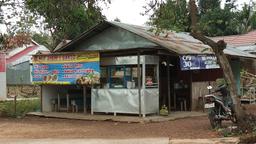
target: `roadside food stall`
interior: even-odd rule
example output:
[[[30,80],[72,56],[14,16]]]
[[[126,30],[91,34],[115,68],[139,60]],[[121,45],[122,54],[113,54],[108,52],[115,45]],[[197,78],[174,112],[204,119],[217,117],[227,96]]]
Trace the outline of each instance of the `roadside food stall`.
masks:
[[[159,109],[159,97],[158,82],[159,76],[158,65],[159,61],[157,56],[144,55],[138,56],[131,56],[109,57],[100,58],[100,54],[97,52],[88,52],[76,53],[58,53],[43,55],[33,55],[33,67],[32,71],[33,79],[32,78],[33,84],[41,85],[42,89],[42,111],[45,112],[55,111],[76,112],[87,112],[87,110],[91,110],[91,114],[97,112],[112,113],[115,115],[118,113],[141,114],[144,116],[147,114],[158,113]]]
[[[138,114],[141,116],[158,113],[162,107],[167,106],[169,115],[171,111],[190,111],[197,110],[198,102],[203,95],[208,93],[207,86],[218,78],[223,77],[223,73],[217,64],[217,60],[213,52],[210,47],[195,39],[187,33],[177,33],[169,31],[157,35],[149,29],[152,28],[113,22],[104,21],[75,38],[70,42],[61,47],[55,49],[53,54],[47,55],[34,55],[33,82],[42,86],[42,112],[61,111],[71,112],[70,107],[79,112],[86,112],[90,110],[91,114],[103,114],[108,113],[116,115],[120,113],[125,114]],[[224,51],[229,57],[231,65],[240,60],[232,55],[236,54],[239,58],[242,55],[234,50]],[[240,67],[235,64],[237,66],[233,71],[238,80]],[[59,67],[56,71],[55,66]],[[92,76],[95,72],[96,76]],[[91,80],[96,78],[96,81]]]
[[[159,107],[159,91],[158,87],[159,79],[159,71],[158,65],[159,61],[157,56],[144,55],[140,56],[133,56],[111,57],[101,58],[101,82],[99,86],[92,88],[92,114],[95,112],[101,112],[114,113],[114,115],[117,113],[122,113],[139,114],[140,111],[143,116],[147,114],[152,114],[158,113]]]

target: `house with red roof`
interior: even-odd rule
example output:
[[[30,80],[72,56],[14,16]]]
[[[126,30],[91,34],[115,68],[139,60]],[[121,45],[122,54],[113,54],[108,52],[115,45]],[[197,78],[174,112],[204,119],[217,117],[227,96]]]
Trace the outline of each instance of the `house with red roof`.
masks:
[[[6,54],[6,64],[7,80],[7,84],[10,85],[30,85],[31,83],[31,59],[32,55],[33,55],[39,52],[49,52],[49,50],[44,46],[39,44],[32,40],[30,44],[24,45],[22,47],[18,47],[7,51]]]
[[[227,44],[227,46],[230,50],[231,49],[245,53],[250,54],[256,55],[256,30],[249,32],[245,34],[237,35],[223,36],[215,37],[211,38],[216,41],[220,40],[224,40]],[[251,73],[256,74],[256,60],[254,59],[245,59],[241,61],[241,63],[242,69],[246,70]]]

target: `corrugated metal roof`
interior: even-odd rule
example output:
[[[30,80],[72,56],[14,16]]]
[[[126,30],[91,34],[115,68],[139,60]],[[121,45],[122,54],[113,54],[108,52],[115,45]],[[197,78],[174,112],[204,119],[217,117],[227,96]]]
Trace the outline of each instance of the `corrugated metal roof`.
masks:
[[[183,32],[179,33],[171,31],[165,31],[157,35],[153,32],[152,33],[151,27],[133,25],[116,22],[103,21],[103,22],[98,24],[88,31],[85,32],[78,37],[73,40],[62,47],[54,50],[57,52],[61,51],[65,49],[72,48],[72,45],[78,43],[76,42],[82,41],[83,38],[87,38],[96,34],[112,26],[118,27],[124,29],[144,38],[170,51],[179,54],[177,55],[194,54],[214,54],[210,46],[204,44],[200,41],[192,37],[189,33],[185,33]],[[254,55],[243,52],[243,51],[231,48],[227,48],[224,52],[225,54],[233,56],[245,57],[252,58],[256,58]]]
[[[234,48],[230,47],[226,47],[228,48],[224,49],[224,53],[228,55],[239,57],[251,58],[256,59],[256,55],[251,54],[247,52],[245,52],[241,50]]]
[[[154,32],[150,31],[150,27],[146,27],[131,25],[122,23],[114,22],[110,22],[111,24],[122,28],[136,34],[149,40],[165,48],[178,54],[214,54],[209,46],[204,44],[200,41],[196,39],[195,39],[187,33],[178,33],[170,31],[166,31],[157,35],[156,36]]]
[[[230,47],[243,51],[247,53],[252,53],[250,54],[256,53],[256,45],[250,45],[236,46],[229,46],[228,44],[228,47]]]
[[[89,37],[87,36],[91,33],[99,32],[106,28],[110,26],[116,26],[131,32],[144,38],[162,47],[167,49],[172,52],[179,54],[213,54],[213,53],[209,46],[204,44],[200,41],[195,39],[187,33],[176,33],[171,31],[167,31],[158,35],[155,35],[155,33],[151,31],[150,32],[150,27],[145,27],[127,24],[116,22],[111,22],[105,21],[97,25],[90,30],[84,33],[67,44],[60,48],[54,50],[57,51],[61,51],[64,49],[68,48],[75,43],[80,39],[84,37]]]

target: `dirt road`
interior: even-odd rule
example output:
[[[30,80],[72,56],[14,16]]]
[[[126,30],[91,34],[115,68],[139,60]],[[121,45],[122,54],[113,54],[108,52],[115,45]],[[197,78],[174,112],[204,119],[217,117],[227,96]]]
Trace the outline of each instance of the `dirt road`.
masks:
[[[0,139],[19,138],[151,138],[163,137],[176,138],[215,138],[220,136],[215,131],[211,130],[209,122],[207,117],[199,117],[183,119],[173,121],[169,121],[157,123],[121,123],[111,122],[101,121],[103,122],[95,121],[67,120],[63,119],[43,118],[35,117],[27,117],[23,119],[0,118]]]

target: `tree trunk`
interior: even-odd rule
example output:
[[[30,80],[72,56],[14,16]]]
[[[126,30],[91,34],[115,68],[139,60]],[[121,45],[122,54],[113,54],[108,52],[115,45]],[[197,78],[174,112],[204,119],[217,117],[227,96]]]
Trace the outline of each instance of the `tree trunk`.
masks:
[[[198,31],[197,26],[197,16],[196,18],[197,11],[197,7],[195,3],[195,0],[190,0],[189,4],[190,8],[190,13],[192,24],[192,30],[191,34],[194,38],[199,40],[203,42],[205,44],[210,46],[215,54],[217,58],[219,64],[223,71],[224,77],[228,85],[230,92],[231,97],[234,105],[234,110],[238,120],[238,123],[243,118],[244,114],[242,111],[241,106],[240,100],[238,96],[236,84],[232,70],[228,60],[226,56],[223,51],[226,47],[226,43],[222,40],[218,41],[217,43],[210,39],[206,37],[201,33]]]
[[[243,116],[243,114],[240,104],[241,106],[240,100],[238,96],[236,84],[232,70],[228,60],[226,56],[223,51],[226,47],[226,43],[222,40],[218,41],[217,43],[201,34],[202,33],[198,33],[192,32],[191,35],[195,38],[201,41],[205,44],[209,45],[213,50],[214,53],[217,58],[219,64],[223,71],[224,77],[228,85],[230,92],[231,97],[233,102],[234,108],[234,110],[239,121]]]

